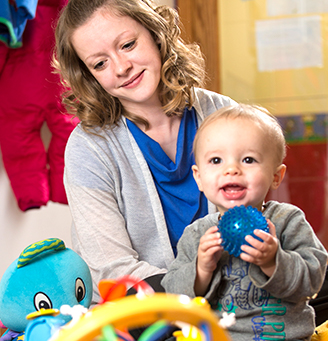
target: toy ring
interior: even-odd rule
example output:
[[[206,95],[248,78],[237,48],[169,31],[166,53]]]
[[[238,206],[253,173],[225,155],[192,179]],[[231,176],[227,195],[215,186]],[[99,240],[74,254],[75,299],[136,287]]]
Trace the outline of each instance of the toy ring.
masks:
[[[91,341],[102,333],[102,328],[110,324],[113,328],[122,329],[131,329],[151,324],[160,320],[164,320],[172,322],[179,321],[187,323],[201,329],[204,327],[210,331],[212,341],[228,341],[230,340],[225,331],[219,325],[218,317],[206,306],[193,301],[188,297],[184,295],[177,295],[171,294],[157,293],[150,296],[144,296],[139,298],[135,295],[128,296],[121,299],[105,303],[90,310],[85,314],[74,324],[69,323],[59,330],[58,336],[51,341]]]

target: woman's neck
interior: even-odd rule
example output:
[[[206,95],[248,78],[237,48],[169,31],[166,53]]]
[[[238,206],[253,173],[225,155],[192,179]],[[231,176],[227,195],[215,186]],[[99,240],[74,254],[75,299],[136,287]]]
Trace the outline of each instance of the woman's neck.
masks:
[[[132,114],[139,117],[145,119],[149,124],[147,130],[144,124],[136,122],[134,123],[146,134],[155,141],[159,143],[163,150],[172,161],[175,162],[176,150],[178,134],[180,125],[181,117],[175,115],[170,117],[166,115],[162,108],[160,101],[157,99],[152,102],[143,105],[139,103],[138,107],[130,108],[125,108]]]
[[[175,115],[170,117],[167,116],[162,109],[158,110],[158,108],[153,108],[154,110],[148,114],[142,113],[144,114],[138,116],[148,121],[149,127],[146,129],[145,125],[137,123],[135,123],[142,131],[159,144],[163,150],[172,161],[175,162],[176,150],[178,134],[180,125],[181,117]]]
[[[179,128],[180,127],[181,117],[175,116],[169,117],[164,114],[164,118],[158,118],[152,122],[150,122],[150,128],[144,132],[147,134],[147,135],[160,144],[163,150],[172,161],[175,162],[177,143]]]

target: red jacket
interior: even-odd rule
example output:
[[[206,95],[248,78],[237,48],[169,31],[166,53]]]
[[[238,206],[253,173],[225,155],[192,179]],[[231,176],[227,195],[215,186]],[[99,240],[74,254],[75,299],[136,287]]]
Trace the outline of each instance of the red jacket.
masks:
[[[4,43],[0,41],[0,144],[4,166],[7,172],[12,188],[20,209],[24,211],[46,205],[49,200],[60,203],[67,204],[66,196],[63,184],[64,152],[67,139],[76,124],[77,120],[72,121],[71,117],[66,114],[60,102],[60,94],[62,90],[59,81],[59,76],[54,74],[51,65],[51,55],[55,44],[54,33],[54,25],[61,8],[66,4],[66,0],[39,0],[35,19],[28,21],[23,36],[23,47],[15,49],[9,49]],[[51,133],[50,147],[45,148],[41,135],[41,128],[45,122]]]

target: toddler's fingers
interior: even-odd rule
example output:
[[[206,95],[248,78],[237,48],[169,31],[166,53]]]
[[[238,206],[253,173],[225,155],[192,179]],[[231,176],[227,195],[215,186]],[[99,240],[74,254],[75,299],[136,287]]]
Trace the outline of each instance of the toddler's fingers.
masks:
[[[263,242],[255,238],[250,235],[248,235],[245,237],[245,241],[249,243],[253,248],[257,249],[262,250],[263,246]],[[256,230],[255,232],[254,230],[254,234],[261,238],[264,242],[265,241],[267,240],[266,236],[263,235],[264,232],[260,230]],[[257,234],[256,231],[263,232]],[[267,236],[271,237],[268,233]],[[246,244],[245,246],[247,246]]]
[[[210,248],[212,247],[219,246],[221,245],[222,241],[222,239],[219,233],[218,234],[217,232],[210,235],[205,235],[201,238],[199,248],[204,252]]]
[[[246,244],[241,246],[241,249],[243,253],[248,255],[250,257],[254,258],[258,256],[260,251],[252,246],[246,245]]]
[[[274,224],[268,219],[267,220],[269,228],[269,231],[272,236],[276,237],[276,229]]]
[[[205,235],[213,234],[214,233],[218,232],[218,228],[217,226],[213,226],[209,228],[205,233]]]
[[[254,263],[255,258],[251,255],[247,253],[245,252],[247,251],[243,252],[240,254],[240,258],[245,261],[249,263]]]

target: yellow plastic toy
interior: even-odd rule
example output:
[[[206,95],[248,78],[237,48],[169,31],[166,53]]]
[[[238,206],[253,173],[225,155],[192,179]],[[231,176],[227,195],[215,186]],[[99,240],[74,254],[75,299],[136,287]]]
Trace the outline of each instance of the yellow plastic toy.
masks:
[[[150,295],[136,295],[124,297],[113,301],[108,301],[90,310],[85,314],[78,321],[73,324],[69,323],[59,330],[58,335],[51,340],[54,341],[91,341],[102,335],[103,331],[109,326],[114,329],[120,330],[137,328],[157,322],[161,320],[172,322],[180,321],[191,325],[197,328],[205,335],[204,339],[210,339],[213,341],[230,341],[228,334],[218,324],[219,320],[206,304],[200,304],[199,299],[191,300],[188,296],[159,293],[155,293]]]
[[[311,340],[312,341],[328,341],[328,319],[327,321],[320,325],[315,329],[315,333],[312,335]]]
[[[29,314],[26,317],[27,320],[31,320],[37,317],[44,316],[55,316],[59,315],[60,311],[57,309],[49,309],[41,308],[40,310]]]

